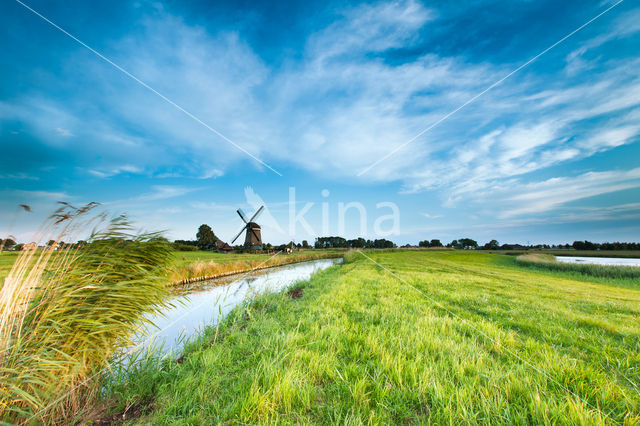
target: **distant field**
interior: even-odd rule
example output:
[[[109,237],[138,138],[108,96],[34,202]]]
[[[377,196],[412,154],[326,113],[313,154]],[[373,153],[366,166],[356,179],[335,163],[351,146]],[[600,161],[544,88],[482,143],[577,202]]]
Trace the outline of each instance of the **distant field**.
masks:
[[[125,385],[114,389],[120,405],[114,413],[135,405],[139,415],[130,422],[145,424],[266,424],[638,424],[640,420],[640,284],[636,279],[634,288],[619,286],[614,278],[596,278],[518,266],[514,257],[469,251],[442,252],[428,251],[365,252],[383,267],[356,253],[349,254],[347,264],[329,269],[298,285],[294,298],[284,293],[258,297],[248,308],[236,310],[219,329],[209,328],[199,340],[191,343],[179,363],[149,364]]]
[[[541,250],[492,250],[487,252],[496,254],[517,255],[528,253],[538,253],[549,254],[557,256],[571,256],[594,257],[640,258],[640,250],[614,251],[598,250],[584,250],[562,249],[543,249]]]
[[[7,275],[14,263],[18,256],[19,252],[10,251],[0,252],[0,279],[3,279]]]

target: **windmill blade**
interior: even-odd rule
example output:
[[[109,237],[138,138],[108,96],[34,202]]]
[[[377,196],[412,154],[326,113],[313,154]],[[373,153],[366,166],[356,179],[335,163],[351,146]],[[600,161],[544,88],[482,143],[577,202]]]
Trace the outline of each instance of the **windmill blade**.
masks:
[[[246,216],[242,210],[240,209],[238,209],[237,212],[238,214],[245,223],[246,223],[250,222],[246,219]]]
[[[241,234],[245,231],[246,227],[246,226],[242,228],[238,233],[232,240],[231,243],[233,244]]]
[[[258,217],[257,216],[261,213],[264,208],[264,206],[261,206],[252,217],[249,221],[250,222],[251,222]]]

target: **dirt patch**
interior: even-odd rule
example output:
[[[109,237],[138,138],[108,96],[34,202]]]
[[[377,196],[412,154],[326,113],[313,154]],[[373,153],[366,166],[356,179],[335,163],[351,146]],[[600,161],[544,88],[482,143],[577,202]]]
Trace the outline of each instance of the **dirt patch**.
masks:
[[[97,405],[85,413],[80,421],[80,424],[87,425],[120,425],[127,421],[144,415],[151,407],[153,403],[153,398],[149,398],[137,403],[129,405],[123,411],[113,412],[113,407],[116,403],[116,400],[112,398]]]
[[[296,288],[288,291],[287,294],[290,298],[294,299],[298,299],[302,297],[303,293],[303,289],[301,288]]]
[[[104,413],[100,417],[92,419],[85,419],[85,424],[96,425],[111,425],[115,424],[117,425],[122,424],[127,421],[143,415],[149,408],[153,402],[153,400],[149,399],[136,404],[132,404],[119,413],[105,415]]]

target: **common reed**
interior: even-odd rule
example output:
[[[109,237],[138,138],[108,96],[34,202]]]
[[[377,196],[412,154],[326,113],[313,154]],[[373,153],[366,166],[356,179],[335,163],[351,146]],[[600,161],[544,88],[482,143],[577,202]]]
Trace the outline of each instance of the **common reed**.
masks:
[[[245,272],[257,269],[263,269],[282,265],[326,258],[334,258],[340,256],[335,253],[301,253],[273,257],[265,261],[258,259],[250,260],[219,262],[212,261],[204,262],[194,262],[186,265],[176,266],[169,271],[169,281],[173,284],[177,285]]]
[[[583,263],[568,263],[558,262],[553,255],[535,253],[537,254],[529,254],[521,255],[516,258],[516,264],[527,267],[550,271],[573,272],[585,275],[603,278],[626,279],[640,279],[640,267],[628,266],[623,266],[603,265]]]
[[[124,216],[107,221],[104,215],[93,214],[95,202],[78,209],[65,203],[40,229],[41,236],[57,228],[54,240],[58,242],[91,226],[97,226],[88,239],[88,244],[81,248],[59,247],[55,244],[40,250],[27,250],[20,255],[0,288],[0,420],[23,423],[67,421],[96,394],[96,378],[108,369],[110,359],[116,352],[132,344],[130,339],[144,324],[145,314],[156,312],[166,305],[167,286],[166,269],[172,254],[169,244],[157,233],[136,233]]]

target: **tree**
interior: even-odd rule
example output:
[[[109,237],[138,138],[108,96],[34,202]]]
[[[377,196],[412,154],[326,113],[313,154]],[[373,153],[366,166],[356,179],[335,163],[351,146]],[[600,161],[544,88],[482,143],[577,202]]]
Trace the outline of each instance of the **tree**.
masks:
[[[459,240],[459,244],[461,245],[463,249],[474,249],[478,247],[478,243],[474,240],[469,238],[463,238]]]
[[[200,226],[196,235],[198,248],[202,250],[206,250],[215,249],[215,244],[218,240],[218,239],[212,230],[210,226],[204,224]]]
[[[429,244],[430,247],[443,247],[443,245],[439,239],[432,239]]]
[[[395,245],[392,241],[384,239],[377,239],[375,240],[374,240],[370,247],[371,248],[393,248],[396,246]]]
[[[355,248],[363,248],[367,246],[367,240],[361,237],[358,237],[360,238],[349,240],[347,241],[348,247]]]
[[[419,241],[418,246],[421,247],[429,247],[429,243],[430,244],[428,240],[422,240],[424,241]]]
[[[488,250],[498,250],[500,247],[499,242],[496,240],[494,239],[490,241],[483,246],[483,249]]]
[[[308,242],[307,240],[303,240],[302,243],[302,248],[304,249],[308,249],[310,247]]]
[[[586,241],[574,241],[572,245],[574,249],[579,250],[597,250],[599,247],[595,244],[589,241],[585,240]]]

